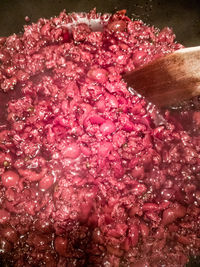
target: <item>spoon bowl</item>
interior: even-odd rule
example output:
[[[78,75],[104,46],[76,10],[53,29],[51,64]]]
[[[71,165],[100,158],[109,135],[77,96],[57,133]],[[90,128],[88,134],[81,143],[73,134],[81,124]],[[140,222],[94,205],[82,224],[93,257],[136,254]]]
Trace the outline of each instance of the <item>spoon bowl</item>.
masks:
[[[127,83],[129,87],[133,88],[135,90],[141,95],[147,98],[147,99],[158,107],[165,107],[178,104],[180,101],[189,99],[195,96],[200,95],[200,46],[196,46],[198,47],[184,48],[176,51],[163,57],[161,57],[153,61],[148,64],[141,67],[124,75],[124,79]]]

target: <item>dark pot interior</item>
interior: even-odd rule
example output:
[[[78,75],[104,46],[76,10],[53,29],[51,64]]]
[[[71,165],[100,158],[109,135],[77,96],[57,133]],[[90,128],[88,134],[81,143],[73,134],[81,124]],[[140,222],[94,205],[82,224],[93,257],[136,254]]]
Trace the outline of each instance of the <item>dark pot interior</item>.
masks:
[[[7,36],[13,33],[21,32],[25,23],[24,17],[28,15],[33,22],[42,17],[48,17],[56,15],[65,8],[67,12],[73,12],[88,11],[96,7],[98,12],[104,12],[111,13],[117,10],[126,9],[129,16],[136,19],[140,18],[145,22],[156,26],[160,28],[167,26],[172,27],[177,37],[177,41],[186,46],[191,46],[200,45],[200,0],[175,0],[171,1],[155,0],[123,0],[125,1],[113,0],[100,1],[94,0],[74,0],[76,1],[61,0],[1,0],[0,7],[0,36]],[[189,266],[200,266],[200,261],[192,259],[188,265]]]
[[[129,16],[135,18],[139,18],[150,24],[155,25],[160,28],[167,26],[172,27],[177,36],[177,40],[187,46],[192,46],[200,44],[200,4],[199,0],[175,0],[171,1],[155,0],[123,0],[125,1],[113,0],[100,1],[94,0],[77,0],[73,1],[63,0],[8,0],[1,0],[0,9],[0,35],[5,36],[22,30],[22,27],[25,23],[24,18],[27,14],[31,19],[31,21],[37,21],[38,18],[43,17],[48,17],[56,15],[65,8],[67,12],[78,11],[88,11],[95,7],[96,7],[98,12],[114,12],[115,10],[126,9]]]

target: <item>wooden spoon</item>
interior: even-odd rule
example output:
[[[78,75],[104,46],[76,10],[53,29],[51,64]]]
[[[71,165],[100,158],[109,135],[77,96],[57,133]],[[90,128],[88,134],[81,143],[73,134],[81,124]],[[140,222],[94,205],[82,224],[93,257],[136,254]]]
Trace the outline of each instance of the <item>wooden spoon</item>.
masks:
[[[200,95],[200,46],[196,46],[198,47],[184,48],[176,51],[163,57],[157,59],[148,64],[141,67],[131,72],[125,74],[123,78],[127,83],[130,88],[132,88],[141,95],[147,98],[147,99],[158,107],[164,107],[178,104],[182,100],[186,100],[198,95]]]

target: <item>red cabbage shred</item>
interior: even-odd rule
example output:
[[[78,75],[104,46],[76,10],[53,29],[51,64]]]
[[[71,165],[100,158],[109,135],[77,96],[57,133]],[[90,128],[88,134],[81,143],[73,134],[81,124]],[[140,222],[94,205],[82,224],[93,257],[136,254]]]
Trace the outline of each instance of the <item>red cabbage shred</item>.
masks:
[[[143,98],[129,93],[126,84],[122,78],[122,74],[149,62],[154,59],[183,47],[175,41],[175,36],[171,29],[165,28],[161,31],[138,20],[134,21],[128,18],[123,10],[113,15],[101,15],[92,10],[89,14],[78,14],[93,20],[100,19],[102,23],[102,30],[93,29],[82,21],[71,25],[77,18],[77,14],[67,14],[63,12],[57,17],[49,19],[41,19],[36,23],[24,26],[24,33],[0,38],[0,99],[1,103],[0,144],[0,259],[5,266],[26,267],[34,266],[61,267],[67,266],[124,267],[185,266],[191,256],[199,256],[200,250],[200,136],[197,130],[200,126],[200,111],[190,112],[192,124],[196,130],[195,135],[189,134],[168,110],[165,115],[165,123],[155,123],[153,116],[148,110],[148,104]]]

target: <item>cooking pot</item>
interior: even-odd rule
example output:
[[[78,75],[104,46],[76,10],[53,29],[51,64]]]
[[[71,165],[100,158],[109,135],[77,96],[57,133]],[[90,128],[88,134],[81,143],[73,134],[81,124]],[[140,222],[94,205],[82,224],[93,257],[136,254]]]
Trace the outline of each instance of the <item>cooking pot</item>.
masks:
[[[1,0],[0,5],[0,36],[7,36],[11,34],[21,32],[25,23],[24,17],[29,16],[30,20],[34,22],[41,17],[45,17],[48,18],[57,14],[65,8],[68,13],[73,11],[78,12],[84,11],[86,12],[96,7],[98,12],[112,13],[117,10],[126,9],[129,16],[135,19],[141,19],[146,23],[154,25],[159,28],[162,28],[166,26],[172,27],[177,37],[177,41],[181,43],[185,46],[194,46],[200,44],[200,4],[199,0],[175,0],[171,1],[153,0],[126,0],[122,1],[116,0],[99,1],[95,0],[80,0],[76,1],[60,0],[8,0]],[[200,266],[200,261],[197,259],[191,259],[188,265],[189,267],[196,266]]]

